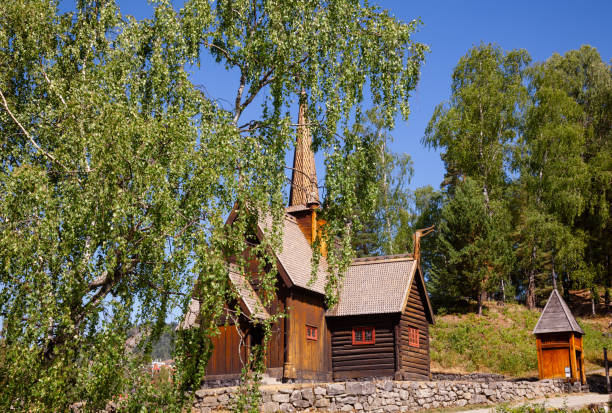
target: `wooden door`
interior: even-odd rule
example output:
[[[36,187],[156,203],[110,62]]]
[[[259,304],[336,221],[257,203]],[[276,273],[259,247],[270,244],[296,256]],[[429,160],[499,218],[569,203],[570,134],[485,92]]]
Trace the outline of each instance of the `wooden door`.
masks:
[[[543,378],[566,378],[565,368],[570,368],[570,353],[568,348],[548,348],[542,350],[542,360],[543,364],[542,368]]]

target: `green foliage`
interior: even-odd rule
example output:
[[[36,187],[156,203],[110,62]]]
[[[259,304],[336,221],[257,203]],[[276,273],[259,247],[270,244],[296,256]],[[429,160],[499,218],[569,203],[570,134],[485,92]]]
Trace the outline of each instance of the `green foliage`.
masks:
[[[527,404],[516,407],[509,407],[504,405],[496,407],[495,412],[498,413],[565,413],[569,412],[580,413],[602,413],[608,411],[609,406],[590,406],[587,408],[583,408],[577,409],[564,407],[562,408],[547,408],[543,403],[542,405],[536,404]]]
[[[612,282],[610,200],[612,177],[612,117],[608,116],[612,97],[612,71],[593,47],[585,46],[561,56],[556,54],[544,62],[527,66],[530,59],[525,51],[505,51],[490,45],[479,45],[461,58],[453,74],[450,101],[437,107],[422,139],[425,144],[441,150],[446,172],[441,199],[422,218],[438,226],[439,231],[425,243],[422,266],[430,270],[432,299],[450,306],[483,291],[505,300],[514,298],[524,300],[531,309],[544,300],[558,279],[560,289],[589,288],[596,284],[610,286]],[[470,196],[479,198],[490,218],[490,240],[498,240],[498,249],[488,242],[478,244],[478,240],[487,240],[482,209],[474,199],[467,199],[460,188],[465,185],[471,188]],[[485,272],[487,267],[495,275],[486,286],[473,283],[478,271]],[[469,254],[458,268],[461,250]],[[467,222],[460,222],[464,214]]]
[[[441,211],[432,255],[437,255],[438,259],[428,262],[429,276],[434,302],[439,303],[456,301],[458,297],[465,299],[476,299],[479,303],[479,313],[482,307],[483,296],[496,290],[500,281],[508,272],[512,263],[511,251],[507,236],[509,232],[509,218],[503,202],[489,201],[489,213],[480,185],[470,178],[467,178],[455,188],[454,197],[443,206]]]
[[[437,317],[436,324],[431,327],[431,357],[435,368],[449,369],[458,368],[466,372],[481,371],[517,376],[523,374],[528,374],[537,369],[537,358],[535,346],[535,339],[531,333],[539,317],[539,313],[527,311],[515,305],[506,305],[501,312],[495,310],[484,316],[478,317],[473,314],[461,316],[451,316]]]
[[[489,45],[481,45],[471,49],[459,62],[453,73],[450,102],[438,105],[426,130],[423,142],[430,147],[443,150],[442,157],[448,170],[444,184],[449,200],[440,218],[440,234],[437,245],[437,261],[431,264],[433,279],[453,279],[444,291],[455,296],[475,296],[480,304],[496,284],[507,278],[511,256],[507,206],[503,195],[507,186],[506,166],[509,160],[507,155],[519,125],[519,111],[526,98],[526,90],[523,84],[523,72],[530,59],[526,51],[521,50],[504,53],[500,48]],[[467,214],[466,223],[462,222],[462,214]]]
[[[306,90],[316,147],[326,156],[325,209],[327,245],[340,238],[344,244],[330,250],[329,296],[332,301],[340,275],[352,256],[350,223],[360,224],[356,206],[373,204],[374,193],[356,194],[355,171],[364,169],[364,147],[359,136],[348,136],[346,125],[356,112],[358,121],[366,84],[386,128],[392,126],[396,111],[408,116],[408,95],[416,84],[426,47],[409,38],[420,22],[402,23],[377,8],[347,0],[334,2],[230,1],[189,0],[179,12],[166,0],[155,1],[153,18],[140,21],[120,13],[113,0],[78,1],[73,12],[60,14],[57,3],[41,0],[9,0],[0,2],[0,314],[3,319],[0,408],[34,411],[65,411],[75,402],[85,401],[87,409],[98,410],[122,394],[128,410],[180,409],[200,382],[211,351],[211,340],[226,304],[237,296],[228,284],[226,262],[227,256],[244,257],[245,237],[257,219],[269,214],[275,223],[260,244],[249,248],[267,263],[277,249],[283,208],[284,158],[293,141],[289,111],[297,92]],[[177,335],[175,357],[177,370],[170,385],[161,392],[140,368],[164,328],[166,319],[177,307],[186,310],[192,295],[201,302],[200,327]],[[200,63],[200,53],[210,53],[227,68],[240,72],[235,107],[226,111],[204,96],[190,81],[185,66]],[[126,351],[127,331],[136,324],[146,331],[143,356]],[[260,117],[241,121],[245,109],[260,95],[264,99]],[[261,281],[267,306],[277,275],[273,268]],[[240,214],[230,229],[223,224],[228,212],[235,205]]]
[[[488,372],[513,376],[537,375],[537,357],[535,339],[532,332],[541,313],[516,304],[506,304],[500,307],[491,302],[481,318],[473,314],[457,315],[458,314],[437,315],[436,324],[430,327],[432,369],[459,370],[465,372]],[[583,337],[584,354],[587,370],[603,366],[603,348],[612,346],[612,338],[608,336],[606,319],[577,318],[585,333]]]
[[[358,256],[393,254],[408,252],[412,246],[411,236],[412,232],[411,224],[414,219],[414,215],[409,209],[412,196],[411,192],[407,187],[413,175],[412,161],[408,154],[397,154],[390,151],[388,145],[392,140],[378,112],[372,110],[367,113],[369,124],[364,125],[356,124],[353,130],[367,146],[363,153],[369,158],[364,164],[368,166],[358,175],[360,179],[357,183],[358,187],[357,192],[366,192],[370,191],[375,193],[374,203],[373,207],[359,208],[363,210],[361,227],[355,229],[353,240],[353,247]]]

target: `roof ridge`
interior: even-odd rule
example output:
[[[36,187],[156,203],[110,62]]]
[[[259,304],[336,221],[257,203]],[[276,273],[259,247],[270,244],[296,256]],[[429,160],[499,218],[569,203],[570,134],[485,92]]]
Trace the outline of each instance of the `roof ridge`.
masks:
[[[406,253],[402,254],[387,255],[377,256],[373,256],[356,258],[351,262],[350,266],[357,265],[376,264],[383,263],[405,261],[414,261],[414,256],[410,253]]]

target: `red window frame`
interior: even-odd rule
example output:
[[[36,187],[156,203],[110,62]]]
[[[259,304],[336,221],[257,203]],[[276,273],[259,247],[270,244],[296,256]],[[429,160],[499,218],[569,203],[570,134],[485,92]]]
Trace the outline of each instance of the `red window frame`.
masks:
[[[419,344],[420,334],[419,329],[410,327],[408,329],[408,342],[409,346],[417,348],[419,348]]]
[[[318,340],[318,328],[315,326],[310,325],[306,325],[306,338],[309,340],[314,340],[314,341]]]
[[[375,327],[353,327],[352,332],[352,345],[358,345],[375,344]],[[366,332],[371,332],[371,339],[366,339]]]

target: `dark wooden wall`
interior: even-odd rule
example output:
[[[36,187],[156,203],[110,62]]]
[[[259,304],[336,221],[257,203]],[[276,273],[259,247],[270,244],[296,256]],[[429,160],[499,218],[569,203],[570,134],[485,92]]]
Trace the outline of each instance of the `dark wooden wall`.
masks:
[[[330,353],[331,341],[325,318],[324,296],[305,290],[294,288],[292,294],[287,303],[289,310],[289,326],[288,353],[288,358],[295,367],[296,371],[296,378],[310,380],[327,380],[331,371],[330,360]],[[317,327],[318,331],[318,340],[310,340],[306,338],[306,325]]]
[[[246,360],[246,342],[240,347],[240,337],[235,325],[219,326],[220,334],[212,338],[212,343],[214,348],[206,370],[206,376],[229,375],[233,375],[240,374],[243,364]]]
[[[407,302],[404,310],[400,318],[399,329],[401,337],[399,348],[401,356],[399,362],[399,368],[402,378],[406,380],[428,380],[430,376],[429,332],[429,321],[426,316],[425,311],[425,291],[419,275],[415,274]],[[409,345],[409,341],[408,332],[409,328],[418,328],[420,340],[418,348]]]
[[[285,324],[284,319],[280,318],[272,327],[272,334],[268,343],[266,351],[266,367],[269,369],[281,369],[275,376],[282,377],[282,368],[284,363],[285,353]],[[287,294],[287,290],[282,284],[280,277],[277,281],[277,295],[267,310],[268,310],[269,314],[276,314],[284,312],[286,308],[285,303]]]
[[[331,333],[332,355],[332,366],[334,379],[343,379],[363,377],[385,377],[394,376],[395,370],[395,340],[394,335],[395,327],[398,323],[398,315],[379,315],[369,316],[360,316],[335,317],[327,319]],[[363,345],[352,345],[352,327],[368,327],[375,327],[375,344]]]

